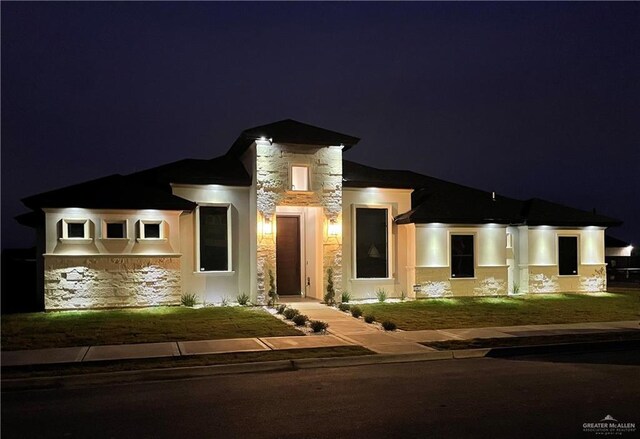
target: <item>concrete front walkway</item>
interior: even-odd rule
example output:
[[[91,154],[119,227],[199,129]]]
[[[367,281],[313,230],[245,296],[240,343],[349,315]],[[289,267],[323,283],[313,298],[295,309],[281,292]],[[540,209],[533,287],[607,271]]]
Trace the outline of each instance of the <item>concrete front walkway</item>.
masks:
[[[366,323],[361,319],[357,319],[346,313],[316,302],[303,302],[290,304],[304,314],[308,316],[310,320],[322,320],[329,324],[328,332],[333,335],[352,344],[360,345],[376,353],[393,354],[429,352],[434,350],[418,343],[416,340],[403,339],[396,333],[381,331],[378,327]]]

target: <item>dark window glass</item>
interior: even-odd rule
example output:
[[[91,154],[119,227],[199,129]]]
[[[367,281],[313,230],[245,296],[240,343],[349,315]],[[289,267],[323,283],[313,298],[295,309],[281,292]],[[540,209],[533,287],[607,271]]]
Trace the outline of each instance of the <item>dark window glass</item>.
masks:
[[[106,226],[107,238],[125,238],[125,224],[121,222],[117,222],[115,223],[107,223]]]
[[[473,235],[451,235],[451,276],[454,278],[465,278],[474,277],[474,239]]]
[[[357,278],[388,278],[388,255],[387,249],[388,245],[387,240],[388,234],[387,213],[387,209],[379,208],[356,208],[356,274]]]
[[[67,234],[68,238],[85,238],[85,237],[84,230],[85,232],[85,227],[84,223],[67,223]]]
[[[574,275],[578,274],[578,241],[576,236],[560,236],[558,239],[558,261],[559,275]]]
[[[199,207],[200,229],[200,271],[225,271],[229,269],[228,260],[228,240],[227,207]]]
[[[158,223],[152,224],[145,223],[144,226],[144,235],[145,239],[150,238],[160,238],[160,226],[162,226]]]

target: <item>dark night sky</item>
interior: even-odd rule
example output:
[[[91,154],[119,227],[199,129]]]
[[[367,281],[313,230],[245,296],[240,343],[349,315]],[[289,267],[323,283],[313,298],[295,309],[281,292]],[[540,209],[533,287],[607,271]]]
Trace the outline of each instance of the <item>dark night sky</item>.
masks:
[[[211,158],[225,153],[242,129],[286,118],[291,118],[361,137],[361,143],[344,157],[373,166],[407,169],[519,198],[535,196],[620,218],[626,223],[611,233],[640,245],[640,3],[259,3],[2,3],[2,247],[31,245],[32,232],[11,218],[26,211],[18,200],[28,195],[114,173],[127,173],[184,158]]]

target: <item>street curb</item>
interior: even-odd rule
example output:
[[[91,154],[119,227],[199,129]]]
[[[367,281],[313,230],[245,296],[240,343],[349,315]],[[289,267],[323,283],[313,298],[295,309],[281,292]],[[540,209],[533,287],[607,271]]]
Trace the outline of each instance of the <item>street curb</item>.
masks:
[[[114,372],[64,376],[10,379],[2,380],[2,391],[13,391],[43,389],[53,389],[65,387],[76,387],[94,385],[102,385],[125,384],[139,382],[196,378],[220,375],[298,370],[303,369],[309,369],[413,362],[470,358],[479,358],[486,354],[487,349],[467,349],[456,351],[438,351],[408,354],[380,354],[344,357],[313,358],[218,365]]]
[[[312,358],[292,360],[294,367],[298,369],[307,369],[337,367],[343,367],[365,365],[427,361],[450,359],[454,359],[453,351],[435,351],[431,352],[407,354],[383,354],[345,357]]]
[[[93,385],[122,384],[144,381],[154,381],[205,377],[219,375],[294,370],[291,360],[278,360],[274,361],[216,365],[206,366],[184,367],[127,371],[51,377],[26,378],[2,380],[2,391],[10,391],[40,389],[47,389]]]
[[[640,348],[640,340],[622,340],[618,341],[577,342],[571,343],[566,343],[539,345],[534,345],[490,348],[485,356],[495,358],[505,357],[531,355],[555,353],[575,353],[586,352],[596,350],[620,350],[632,348]]]

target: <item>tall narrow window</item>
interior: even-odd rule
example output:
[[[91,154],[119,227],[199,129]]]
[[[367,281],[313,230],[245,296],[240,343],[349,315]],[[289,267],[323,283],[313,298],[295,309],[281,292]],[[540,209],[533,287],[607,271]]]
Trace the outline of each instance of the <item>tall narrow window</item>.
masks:
[[[356,278],[385,278],[389,277],[388,248],[388,209],[384,208],[356,208],[356,225],[355,229],[356,239]]]
[[[558,236],[558,265],[559,275],[578,275],[578,238],[575,236]]]
[[[304,166],[291,166],[291,190],[296,191],[309,191],[309,171],[308,167]]]
[[[228,207],[208,206],[199,206],[199,270],[203,272],[208,271],[226,271],[230,270],[229,262],[228,217]]]
[[[451,235],[451,278],[470,278],[474,277],[474,235]]]

